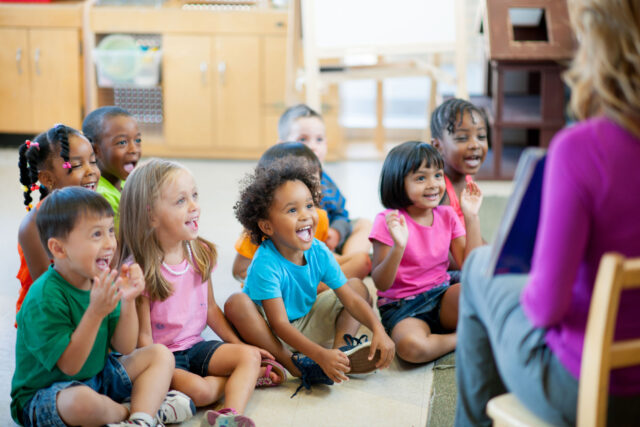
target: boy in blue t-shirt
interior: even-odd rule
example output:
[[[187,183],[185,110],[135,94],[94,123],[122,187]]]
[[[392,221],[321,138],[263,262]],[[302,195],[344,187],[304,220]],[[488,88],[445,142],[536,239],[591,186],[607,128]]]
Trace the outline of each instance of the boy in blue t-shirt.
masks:
[[[319,183],[313,169],[303,160],[289,156],[275,161],[267,168],[258,167],[245,186],[235,207],[236,216],[247,231],[253,242],[260,245],[249,268],[243,292],[232,295],[225,305],[225,314],[245,341],[267,350],[295,376],[301,377],[303,386],[308,388],[315,383],[331,384],[347,380],[346,373],[356,374],[372,372],[377,368],[387,368],[394,356],[396,348],[373,311],[367,289],[360,279],[346,279],[334,257],[325,244],[313,238],[319,217],[315,208],[319,193]],[[373,331],[372,341],[364,343],[364,338],[353,338],[361,322]],[[315,293],[319,282],[325,283],[333,292]]]
[[[346,200],[337,185],[323,169],[321,178],[322,190],[322,196],[319,207],[327,211],[330,222],[329,236],[326,241],[327,246],[333,251],[340,254],[350,254],[359,252],[370,253],[372,246],[368,238],[372,225],[371,221],[361,218],[351,221],[346,206]],[[321,115],[306,105],[300,104],[288,108],[279,119],[278,128],[279,142],[299,142],[308,146],[323,164],[327,153],[327,145],[325,125]]]
[[[135,350],[138,337],[138,324],[135,299],[144,289],[144,277],[138,264],[122,268],[120,273],[109,268],[116,249],[112,208],[101,195],[81,187],[67,187],[53,192],[41,204],[36,222],[43,245],[54,263],[32,286],[17,317],[16,366],[11,389],[11,411],[13,419],[21,425],[42,425],[63,426],[67,425],[152,426],[158,423],[181,422],[195,414],[195,406],[186,395],[174,391],[167,393],[174,368],[173,354],[165,346],[155,345]],[[121,403],[130,398],[129,407]]]

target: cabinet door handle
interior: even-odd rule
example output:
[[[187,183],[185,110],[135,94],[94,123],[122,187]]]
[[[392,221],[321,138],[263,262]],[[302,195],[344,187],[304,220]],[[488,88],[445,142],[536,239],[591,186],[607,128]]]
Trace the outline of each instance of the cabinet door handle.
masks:
[[[226,72],[226,62],[224,61],[222,61],[218,63],[219,80],[221,85],[223,85],[225,84]]]
[[[17,71],[20,76],[22,73],[21,61],[22,55],[22,48],[18,47],[16,53],[16,61]]]
[[[41,74],[39,61],[40,61],[41,52],[40,48],[36,48],[35,51],[34,57],[35,65],[35,70],[37,75],[39,75]]]
[[[207,82],[207,74],[208,66],[206,62],[204,61],[200,63],[200,65],[201,81],[203,86],[206,86]]]

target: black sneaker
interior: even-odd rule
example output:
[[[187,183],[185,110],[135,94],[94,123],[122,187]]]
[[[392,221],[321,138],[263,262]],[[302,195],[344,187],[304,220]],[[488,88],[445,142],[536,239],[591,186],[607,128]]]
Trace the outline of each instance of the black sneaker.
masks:
[[[359,375],[372,373],[377,370],[376,365],[380,359],[380,351],[376,351],[375,357],[371,360],[368,359],[371,343],[368,339],[368,335],[364,334],[359,337],[354,337],[345,333],[344,338],[346,345],[339,348],[349,358],[351,370],[346,375]]]
[[[299,353],[296,353],[291,356],[292,361],[301,373],[301,383],[292,396],[292,399],[302,387],[310,390],[312,384],[320,384],[333,385],[334,381],[329,378],[318,364],[310,358]]]

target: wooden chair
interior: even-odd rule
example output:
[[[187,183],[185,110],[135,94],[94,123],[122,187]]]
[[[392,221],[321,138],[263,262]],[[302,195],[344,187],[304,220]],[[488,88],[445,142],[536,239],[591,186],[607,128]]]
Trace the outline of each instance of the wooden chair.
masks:
[[[611,370],[640,364],[640,339],[613,341],[614,333],[621,293],[625,289],[640,289],[640,258],[627,258],[615,253],[607,253],[602,258],[597,275],[588,318],[584,345],[578,396],[577,423],[579,427],[606,426],[609,380]],[[549,426],[524,407],[513,394],[505,394],[492,399],[487,406],[487,412],[494,421],[494,426]]]

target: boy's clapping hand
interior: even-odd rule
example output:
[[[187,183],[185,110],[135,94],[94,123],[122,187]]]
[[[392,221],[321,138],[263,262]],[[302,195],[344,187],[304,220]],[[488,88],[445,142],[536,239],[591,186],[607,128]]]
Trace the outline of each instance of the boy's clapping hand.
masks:
[[[114,281],[117,275],[117,270],[112,270],[110,271],[103,271],[100,275],[93,278],[92,287],[90,293],[90,303],[87,311],[90,311],[101,318],[105,317],[115,309],[120,298],[120,296],[117,285],[115,286]]]

